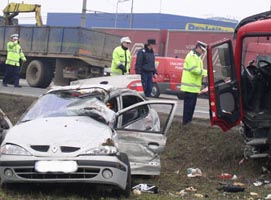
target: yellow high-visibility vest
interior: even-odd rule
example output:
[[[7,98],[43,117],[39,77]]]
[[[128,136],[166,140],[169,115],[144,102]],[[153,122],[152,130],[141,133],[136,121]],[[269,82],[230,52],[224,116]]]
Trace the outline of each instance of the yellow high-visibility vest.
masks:
[[[131,54],[128,48],[126,51],[126,57],[125,54],[125,50],[120,46],[119,46],[115,48],[112,54],[111,72],[111,75],[122,75],[122,70],[121,70],[117,67],[121,64],[125,66],[125,61],[126,63],[126,73],[124,74],[129,74],[131,59]]]
[[[6,62],[4,63],[11,65],[20,67],[18,66],[20,66],[20,62],[19,62],[21,58],[24,61],[26,61],[26,59],[19,43],[18,45],[18,42],[15,42],[9,41],[7,44],[7,55]]]
[[[192,50],[186,56],[183,70],[181,82],[181,91],[185,92],[198,93],[201,91],[202,83],[202,78],[205,76],[207,76],[207,70],[205,69],[203,69],[203,63],[201,58]]]

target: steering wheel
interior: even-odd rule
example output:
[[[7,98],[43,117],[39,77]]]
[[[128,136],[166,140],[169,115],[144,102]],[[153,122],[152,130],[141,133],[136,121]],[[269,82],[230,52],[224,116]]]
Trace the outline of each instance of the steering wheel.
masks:
[[[257,75],[259,74],[259,70],[257,66],[251,64],[246,67],[244,67],[244,69],[247,75],[248,75],[248,79],[252,81],[256,79]]]
[[[258,63],[258,67],[259,69],[264,75],[271,76],[271,63],[265,60],[259,60]]]

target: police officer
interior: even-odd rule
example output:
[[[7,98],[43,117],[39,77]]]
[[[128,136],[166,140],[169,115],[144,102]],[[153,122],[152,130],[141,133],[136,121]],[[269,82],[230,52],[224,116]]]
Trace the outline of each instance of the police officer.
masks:
[[[12,40],[7,43],[7,56],[5,64],[6,64],[6,69],[5,76],[3,80],[3,86],[7,87],[9,85],[7,85],[9,81],[12,77],[13,75],[14,81],[14,87],[22,87],[19,85],[19,81],[20,63],[20,59],[25,62],[26,60],[26,59],[19,43],[19,35],[17,34],[12,34],[10,37],[11,39]]]
[[[157,70],[155,66],[155,57],[154,53],[153,48],[156,43],[155,39],[149,39],[142,49],[138,51],[136,61],[135,68],[136,74],[141,74],[141,78],[142,84],[144,91],[144,93],[146,97],[150,97],[151,95],[152,87],[153,83],[152,81],[153,75],[155,78],[157,74]]]
[[[131,41],[129,37],[124,37],[120,39],[121,45],[115,48],[112,54],[111,74],[112,75],[118,75],[129,74],[130,68],[131,58],[131,54],[129,48],[128,48],[131,43]]]
[[[191,50],[186,56],[182,75],[181,86],[181,91],[184,92],[183,115],[183,125],[185,125],[189,124],[192,120],[197,100],[197,97],[201,90],[202,86],[202,81],[203,77],[207,76],[207,70],[203,68],[203,62],[201,58],[201,56],[206,50],[207,45],[204,43],[200,41],[198,41],[194,49]]]

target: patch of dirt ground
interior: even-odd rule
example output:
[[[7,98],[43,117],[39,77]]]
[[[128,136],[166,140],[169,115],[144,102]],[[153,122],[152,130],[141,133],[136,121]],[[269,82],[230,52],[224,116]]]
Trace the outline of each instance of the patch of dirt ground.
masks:
[[[131,193],[130,199],[141,199],[139,200],[158,199],[164,200],[173,199],[209,199],[213,200],[234,199],[244,199],[249,200],[264,199],[267,195],[271,193],[271,186],[267,181],[271,181],[271,177],[267,170],[263,170],[267,160],[246,160],[240,163],[243,158],[243,143],[242,138],[239,134],[237,129],[232,130],[225,133],[215,127],[209,127],[209,120],[194,119],[193,124],[186,128],[182,127],[180,117],[175,117],[174,121],[169,131],[167,145],[165,151],[161,157],[162,164],[161,175],[153,177],[133,177],[133,185],[144,183],[153,184],[159,188],[159,194],[153,194],[143,193],[138,196]],[[98,199],[117,199],[106,193],[93,192],[88,186],[76,185],[75,187],[65,186],[56,188],[42,187],[33,184],[30,188],[24,189],[28,186],[9,188],[4,187],[0,191],[0,199]],[[17,121],[19,117],[35,99],[16,96],[0,95],[0,106],[5,113],[10,117],[13,123]],[[218,189],[234,183],[240,185],[244,188],[244,192],[226,192]],[[191,178],[187,177],[187,168],[199,168],[202,172],[202,176]],[[237,176],[237,180],[221,179],[217,177],[223,173],[229,173]],[[188,192],[182,197],[179,191],[192,187],[197,190],[193,192]],[[256,187],[253,183],[260,180],[265,180],[265,184]]]

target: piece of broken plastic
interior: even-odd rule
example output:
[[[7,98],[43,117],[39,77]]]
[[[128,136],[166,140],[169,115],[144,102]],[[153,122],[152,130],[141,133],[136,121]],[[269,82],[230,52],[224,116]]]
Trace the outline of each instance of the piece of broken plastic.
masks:
[[[202,176],[202,171],[198,168],[188,168],[187,171],[187,177],[193,177]]]
[[[151,184],[146,184],[142,183],[144,184],[139,184],[131,188],[134,190],[136,190],[134,189],[138,190],[142,192],[153,193],[158,193],[159,191],[158,187],[155,186]]]
[[[231,174],[227,173],[223,173],[219,175],[218,174],[218,178],[223,179],[232,179],[233,176]]]

